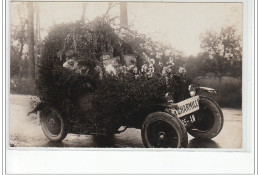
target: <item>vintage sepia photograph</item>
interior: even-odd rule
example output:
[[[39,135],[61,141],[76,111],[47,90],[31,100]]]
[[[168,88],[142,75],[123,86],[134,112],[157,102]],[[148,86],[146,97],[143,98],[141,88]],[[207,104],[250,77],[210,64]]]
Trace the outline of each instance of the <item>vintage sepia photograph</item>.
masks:
[[[210,148],[219,149],[243,149],[242,94],[243,25],[243,2],[237,2],[133,2],[129,1],[109,2],[98,2],[84,1],[78,2],[66,1],[62,2],[40,1],[10,1],[9,44],[10,52],[9,101],[8,132],[9,147],[52,148],[147,148],[180,148],[184,150],[194,148],[205,149]]]

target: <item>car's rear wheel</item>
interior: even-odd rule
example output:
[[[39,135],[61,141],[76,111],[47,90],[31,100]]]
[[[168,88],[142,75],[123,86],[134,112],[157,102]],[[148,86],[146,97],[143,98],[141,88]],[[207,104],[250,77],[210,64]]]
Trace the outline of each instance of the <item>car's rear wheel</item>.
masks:
[[[41,123],[42,129],[47,138],[52,141],[61,141],[67,136],[67,132],[65,132],[65,128],[64,121],[60,113],[56,110],[52,108],[49,108],[44,110],[40,113],[41,119]]]

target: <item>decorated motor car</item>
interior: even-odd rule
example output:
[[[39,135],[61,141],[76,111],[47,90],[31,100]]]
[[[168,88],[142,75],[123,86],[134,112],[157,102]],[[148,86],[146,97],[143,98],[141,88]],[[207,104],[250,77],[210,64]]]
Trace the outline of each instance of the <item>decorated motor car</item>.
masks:
[[[43,58],[40,65],[36,84],[40,101],[31,113],[40,112],[40,122],[44,133],[50,141],[62,141],[68,133],[92,135],[107,138],[114,134],[118,134],[129,128],[141,129],[141,135],[145,147],[184,148],[188,145],[188,133],[197,138],[211,139],[219,134],[223,125],[223,114],[219,106],[213,99],[199,94],[216,93],[214,89],[192,85],[192,81],[186,74],[186,70],[182,67],[176,68],[172,59],[165,63],[148,56],[145,52],[134,52],[132,48],[128,48],[128,43],[121,40],[110,26],[100,19],[86,25],[80,24],[75,25],[71,28],[67,26],[60,26],[50,32],[45,42],[43,53]],[[59,32],[65,28],[65,32]]]

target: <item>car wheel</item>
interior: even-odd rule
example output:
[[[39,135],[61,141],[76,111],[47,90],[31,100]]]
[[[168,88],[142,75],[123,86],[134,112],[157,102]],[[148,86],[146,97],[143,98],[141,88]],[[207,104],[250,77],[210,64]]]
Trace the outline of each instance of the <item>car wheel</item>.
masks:
[[[145,147],[150,148],[154,147],[155,148],[159,147],[168,148],[178,148],[187,147],[188,141],[188,139],[186,129],[182,123],[179,119],[167,113],[163,112],[154,112],[146,117],[141,130],[142,139]]]
[[[50,108],[51,109],[46,109],[40,113],[41,121],[41,126],[44,133],[49,140],[54,141],[61,141],[67,136],[67,132],[65,132],[65,128],[64,121],[60,114],[57,110]]]
[[[224,121],[223,116],[223,114],[218,104],[208,97],[200,96],[200,98],[199,105],[200,109],[194,113],[195,119],[195,121],[192,126],[187,129],[188,133],[193,136],[197,138],[210,139],[215,137],[219,134],[222,129]]]

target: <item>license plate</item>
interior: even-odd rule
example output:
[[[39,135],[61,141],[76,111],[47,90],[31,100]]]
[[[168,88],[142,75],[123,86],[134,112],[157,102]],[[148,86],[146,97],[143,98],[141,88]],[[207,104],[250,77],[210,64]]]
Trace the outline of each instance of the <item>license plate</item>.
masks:
[[[178,117],[182,117],[186,115],[196,111],[199,110],[199,96],[194,96],[194,97],[187,99],[178,103],[177,104],[177,111]]]

